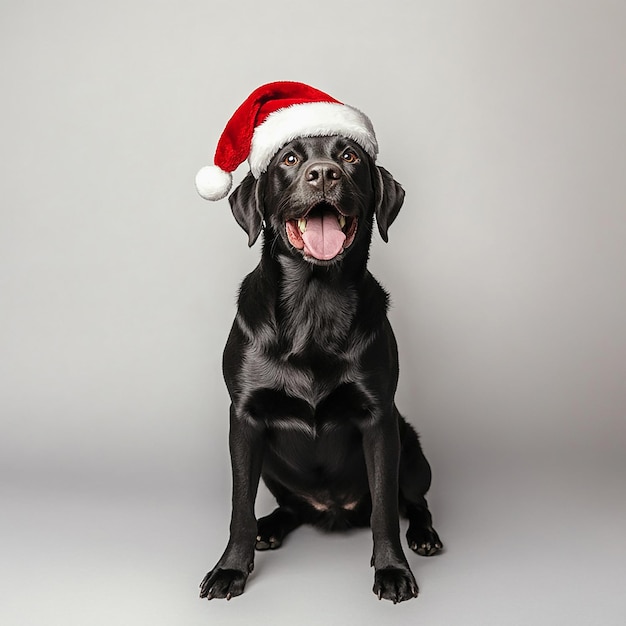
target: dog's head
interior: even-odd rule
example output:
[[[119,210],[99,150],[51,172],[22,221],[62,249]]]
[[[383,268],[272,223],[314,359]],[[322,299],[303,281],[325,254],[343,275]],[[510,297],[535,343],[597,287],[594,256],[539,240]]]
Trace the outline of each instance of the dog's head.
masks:
[[[338,262],[361,242],[365,247],[369,246],[374,214],[382,239],[388,241],[388,229],[397,216],[404,199],[404,190],[384,168],[375,165],[370,156],[355,142],[340,136],[299,138],[285,145],[275,154],[266,170],[257,180],[250,172],[229,198],[234,217],[249,236],[249,246],[253,245],[265,226],[266,236],[271,238],[273,247],[280,246],[285,253],[298,256],[311,263],[322,265]]]

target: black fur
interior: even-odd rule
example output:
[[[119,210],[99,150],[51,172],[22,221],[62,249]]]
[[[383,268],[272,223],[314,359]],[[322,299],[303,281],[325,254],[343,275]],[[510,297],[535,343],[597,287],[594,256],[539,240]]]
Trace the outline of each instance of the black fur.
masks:
[[[407,537],[410,548],[426,557],[443,549],[424,498],[432,476],[415,431],[400,415],[393,401],[399,373],[396,342],[387,317],[388,296],[366,268],[374,218],[384,240],[403,203],[404,191],[388,172],[375,164],[356,144],[338,136],[296,140],[280,150],[258,181],[249,174],[229,198],[233,213],[253,244],[263,231],[263,249],[260,264],[241,284],[237,315],[224,352],[223,370],[230,397],[230,447],[233,475],[233,502],[230,539],[222,557],[201,583],[201,598],[230,597],[241,594],[254,562],[254,549],[279,548],[286,535],[304,522],[330,530],[370,525],[373,532],[374,593],[395,603],[417,596],[417,586],[399,541],[399,510],[409,518]],[[285,222],[303,217],[319,203],[333,207],[349,221],[358,219],[354,242],[332,261],[311,259],[289,242]],[[253,512],[260,476],[279,502],[273,513],[257,521]],[[288,155],[296,156],[296,165],[286,162]]]

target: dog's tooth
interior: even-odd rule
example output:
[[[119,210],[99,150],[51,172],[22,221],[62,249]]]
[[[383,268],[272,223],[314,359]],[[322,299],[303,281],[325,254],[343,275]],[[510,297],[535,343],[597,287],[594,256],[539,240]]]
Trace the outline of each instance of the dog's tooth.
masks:
[[[306,229],[306,219],[304,218],[302,218],[298,220],[298,224],[299,230],[303,233],[305,233]]]
[[[340,215],[338,219],[339,224],[341,229],[343,229],[344,228],[346,224],[346,220],[344,216],[342,215]]]

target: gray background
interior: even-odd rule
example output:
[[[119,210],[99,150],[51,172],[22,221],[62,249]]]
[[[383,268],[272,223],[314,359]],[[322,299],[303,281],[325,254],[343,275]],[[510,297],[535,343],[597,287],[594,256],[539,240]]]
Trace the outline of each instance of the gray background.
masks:
[[[626,614],[625,414],[626,112],[626,5],[620,1],[487,1],[283,2],[23,1],[0,4],[0,155],[0,413],[2,623],[10,625],[225,624],[394,624],[464,625],[623,624]],[[374,243],[370,269],[393,294],[391,317],[400,344],[401,370],[398,405],[419,430],[435,472],[430,504],[448,551],[432,560],[409,556],[422,590],[420,599],[398,606],[377,602],[371,591],[369,531],[335,537],[302,528],[277,553],[261,554],[245,595],[229,603],[197,600],[197,585],[222,552],[227,536],[231,480],[227,449],[227,397],[220,373],[221,350],[233,317],[237,283],[257,263],[259,248],[249,249],[225,202],[206,203],[196,195],[192,181],[198,168],[209,162],[226,121],[249,92],[264,82],[285,79],[305,81],[366,112],[373,120],[381,146],[380,161],[406,186],[407,203],[390,232],[390,244]],[[272,501],[263,490],[257,509],[267,513]]]

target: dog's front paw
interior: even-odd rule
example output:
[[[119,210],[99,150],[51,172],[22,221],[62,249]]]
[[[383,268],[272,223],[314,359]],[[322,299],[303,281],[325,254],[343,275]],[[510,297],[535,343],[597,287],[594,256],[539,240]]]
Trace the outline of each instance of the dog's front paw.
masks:
[[[375,581],[373,591],[380,599],[392,600],[394,604],[406,600],[417,597],[418,593],[418,587],[414,577],[410,570],[391,567],[389,568],[379,569],[375,571]]]
[[[248,574],[240,570],[215,568],[205,576],[200,586],[200,597],[210,600],[214,598],[225,598],[228,600],[243,593]]]

